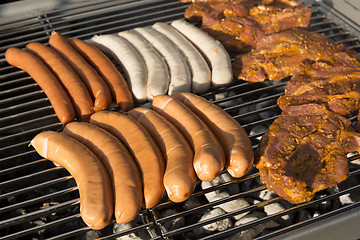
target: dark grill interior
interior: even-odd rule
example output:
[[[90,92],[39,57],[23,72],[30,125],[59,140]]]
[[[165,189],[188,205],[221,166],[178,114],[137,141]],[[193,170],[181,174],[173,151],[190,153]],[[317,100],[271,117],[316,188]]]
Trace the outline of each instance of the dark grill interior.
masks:
[[[60,125],[45,95],[37,84],[24,72],[8,65],[3,56],[8,47],[24,47],[28,43],[34,41],[46,43],[52,31],[59,31],[67,37],[89,38],[96,34],[113,33],[140,26],[149,26],[158,21],[167,22],[184,17],[183,13],[187,6],[176,1],[147,0],[137,1],[117,1],[95,1],[72,8],[50,11],[36,17],[24,19],[0,25],[0,193],[0,239],[63,239],[67,238],[76,239],[94,238],[109,239],[131,235],[146,239],[190,239],[194,238],[211,239],[215,238],[238,239],[241,233],[246,230],[264,228],[255,239],[268,239],[307,225],[315,225],[323,219],[343,213],[347,213],[359,208],[360,202],[360,162],[358,154],[349,155],[350,175],[348,179],[334,188],[318,192],[312,202],[295,206],[268,192],[260,182],[257,170],[253,169],[242,179],[226,179],[204,190],[199,181],[194,192],[187,202],[175,204],[164,197],[156,207],[141,212],[138,218],[126,227],[113,224],[100,231],[93,231],[82,222],[79,212],[79,197],[74,180],[64,168],[55,166],[50,162],[40,157],[28,144],[35,135],[44,130],[58,130]],[[287,80],[250,84],[242,81],[234,81],[232,85],[212,90],[202,95],[223,108],[242,124],[249,134],[255,149],[259,139],[270,125],[281,113],[275,102],[285,89]],[[348,24],[339,18],[336,11],[319,2],[308,1],[304,4],[311,6],[313,11],[310,31],[322,33],[353,50],[360,52],[360,41],[357,35],[360,27]],[[267,206],[278,204],[284,208],[240,225],[233,224],[237,216],[249,212],[267,212]],[[204,220],[202,216],[214,208],[244,198],[248,204]],[[221,231],[200,230],[209,224],[217,222],[226,222],[229,218],[232,224]],[[210,194],[225,193],[222,197],[210,202],[206,197]]]

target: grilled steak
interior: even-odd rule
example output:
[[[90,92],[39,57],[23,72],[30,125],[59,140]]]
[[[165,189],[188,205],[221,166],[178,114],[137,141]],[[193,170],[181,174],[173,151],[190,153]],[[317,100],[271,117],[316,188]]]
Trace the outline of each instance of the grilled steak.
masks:
[[[316,192],[334,186],[347,178],[348,174],[348,166],[347,153],[358,150],[360,145],[360,135],[354,131],[349,120],[328,110],[325,106],[317,104],[304,104],[306,105],[290,106],[285,107],[280,117],[273,122],[268,131],[263,137],[259,145],[256,158],[256,167],[259,169],[261,181],[270,189],[286,200],[294,204],[310,201]]]
[[[311,13],[311,9],[306,7],[299,7],[291,8],[287,7],[285,8],[263,5],[252,7],[249,12],[249,18],[259,24],[266,35],[279,32],[290,29],[297,28],[302,28],[307,29],[310,23]]]
[[[288,6],[292,6],[294,7],[303,5],[301,1],[293,0],[181,0],[179,1],[184,3],[188,2],[203,3],[208,3],[227,2],[233,2],[246,4],[251,5],[257,4],[255,5],[263,4],[267,5],[274,4],[284,4]]]
[[[352,57],[356,57],[356,53],[348,50],[342,45],[336,43],[324,35],[310,32],[305,30],[297,29],[293,29],[277,33],[275,33],[264,37],[259,41],[257,43],[255,49],[248,53],[238,55],[236,59],[233,63],[234,76],[240,79],[251,82],[261,82],[267,79],[272,80],[279,80],[289,76],[296,72],[300,71],[302,66],[305,61],[318,61],[329,57],[337,53],[344,52],[348,54]]]
[[[297,28],[307,28],[310,22],[311,13],[311,9],[301,6],[291,7],[296,4],[288,5],[294,1],[262,1],[236,0],[238,1],[224,2],[192,3],[185,11],[184,17],[192,21],[202,21],[202,28],[219,41],[229,50],[240,52],[248,51],[254,47],[257,41],[265,35],[290,29]]]
[[[360,108],[360,63],[354,58],[343,52],[340,53],[337,53],[326,59],[312,63],[304,63],[300,72],[295,73],[288,82],[284,95],[280,97],[277,102],[280,108],[282,109],[289,105],[299,105],[309,103],[320,103],[326,105],[331,111],[346,117]]]

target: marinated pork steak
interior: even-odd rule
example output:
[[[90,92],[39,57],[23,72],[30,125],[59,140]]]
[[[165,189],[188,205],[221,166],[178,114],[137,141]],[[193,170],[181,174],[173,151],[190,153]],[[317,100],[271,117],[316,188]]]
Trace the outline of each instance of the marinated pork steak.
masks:
[[[284,95],[278,98],[277,103],[281,109],[289,105],[299,105],[309,103],[316,103],[325,105],[332,111],[343,116],[347,116],[356,111],[360,108],[360,64],[357,58],[354,58],[345,53],[341,52],[342,53],[337,53],[330,57],[316,62],[303,63],[301,72],[296,72],[288,82]]]
[[[210,3],[225,2],[223,3],[229,2],[233,2],[245,4],[250,6],[262,4],[266,5],[277,4],[281,4],[289,6],[294,6],[292,7],[301,6],[302,4],[302,2],[297,0],[180,0],[180,2],[187,3],[185,2],[202,3]]]
[[[280,7],[263,5],[259,5],[250,9],[249,14],[249,18],[259,24],[266,35],[283,31],[295,28],[300,28],[307,29],[310,23],[311,15],[311,9],[306,7],[298,7],[292,8],[286,7],[284,8]]]
[[[272,80],[280,80],[286,77],[293,75],[293,73],[301,71],[303,63],[307,61],[318,61],[329,57],[337,53],[343,52],[352,57],[356,57],[356,53],[348,50],[341,44],[337,44],[333,41],[322,34],[315,33],[300,29],[294,29],[268,35],[257,42],[255,49],[248,53],[238,55],[233,63],[234,76],[239,79],[251,82],[261,82],[267,79]]]
[[[354,131],[349,120],[339,115],[328,110],[325,106],[317,104],[304,104],[306,105],[290,106],[285,107],[280,117],[273,122],[268,131],[263,137],[256,152],[256,166],[259,170],[261,181],[266,184],[268,189],[272,190],[286,200],[294,204],[310,201],[316,192],[327,188],[332,187],[346,179],[348,175],[348,166],[347,153],[358,150],[360,145],[360,135]]]
[[[256,42],[264,36],[269,34],[295,28],[308,28],[311,16],[311,8],[300,6],[292,7],[296,4],[288,5],[288,1],[263,1],[236,0],[238,1],[224,2],[192,3],[185,11],[184,17],[192,21],[202,21],[201,28],[218,40],[229,50],[237,52],[245,52],[250,50],[255,46]]]

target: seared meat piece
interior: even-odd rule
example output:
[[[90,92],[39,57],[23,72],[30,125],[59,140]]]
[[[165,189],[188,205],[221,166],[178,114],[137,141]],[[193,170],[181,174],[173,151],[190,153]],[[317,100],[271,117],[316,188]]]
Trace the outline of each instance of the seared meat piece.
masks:
[[[192,21],[201,21],[206,22],[218,20],[222,19],[226,17],[233,16],[231,17],[237,16],[239,17],[248,15],[248,9],[245,5],[239,4],[235,2],[218,2],[210,4],[204,3],[194,3],[188,6],[189,7],[185,10],[184,17]],[[207,20],[211,18],[213,20]]]
[[[179,1],[184,3],[188,2],[203,3],[208,3],[227,2],[234,2],[246,4],[250,6],[262,4],[267,5],[275,4],[282,5],[292,6],[294,7],[303,5],[301,1],[293,0],[181,0]]]
[[[271,6],[261,5],[250,9],[249,14],[249,18],[259,24],[266,35],[279,32],[290,29],[297,28],[302,28],[306,29],[310,23],[311,13],[311,9],[306,7],[286,8],[282,8]]]
[[[289,1],[272,1],[236,0],[238,1],[224,2],[193,3],[185,10],[184,17],[192,21],[202,21],[202,28],[219,41],[229,50],[239,52],[248,51],[254,47],[257,41],[265,35],[293,28],[307,28],[310,22],[311,13],[311,9],[302,6],[292,7],[284,3]]]
[[[316,104],[306,104],[297,106],[289,106],[284,109],[280,117],[273,122],[268,131],[263,137],[256,153],[256,166],[259,170],[261,181],[266,184],[268,189],[272,190],[286,200],[294,204],[310,201],[316,192],[327,188],[332,187],[346,179],[348,175],[348,166],[347,153],[358,150],[360,146],[360,135],[354,131],[349,120],[339,115],[327,110],[325,106]]]
[[[229,17],[224,19],[212,22],[212,26],[208,23],[211,21],[203,22],[202,28],[210,34],[213,37],[219,41],[224,45],[226,49],[237,52],[249,51],[254,48],[255,43],[265,35],[261,28],[256,22],[252,21],[245,17]]]
[[[303,70],[298,73],[295,73],[288,82],[284,95],[278,98],[277,102],[280,108],[282,109],[289,105],[299,105],[309,103],[320,103],[325,105],[332,111],[343,116],[347,116],[354,112],[360,108],[360,64],[356,58],[352,58],[347,54],[342,52],[320,61],[312,63],[307,63],[303,65]]]
[[[351,52],[344,47],[343,45],[335,43],[324,35],[310,32],[305,30],[298,29],[294,29],[268,35],[257,42],[255,49],[248,53],[238,55],[236,59],[233,63],[234,76],[239,79],[251,82],[261,82],[267,79],[272,80],[280,80],[300,70],[304,61],[318,61],[339,52],[344,52],[354,57],[356,53]]]
[[[277,1],[273,0],[180,0],[180,2],[187,3],[185,2],[202,3],[227,3],[231,2],[247,4],[266,4],[268,5],[273,4]],[[302,3],[294,0],[278,0],[278,2],[293,2],[292,4],[300,4]]]
[[[359,71],[360,67],[360,60],[358,54],[355,52],[348,51],[346,52],[338,52],[328,57],[315,62],[311,61],[307,61],[303,62],[299,72],[295,72],[295,74],[305,74],[312,77],[316,77],[325,78],[330,77],[337,74],[341,74],[345,75],[350,74],[355,71]]]
[[[195,3],[190,5],[185,11],[185,18],[195,21],[202,20],[202,29],[203,29],[216,39],[220,41],[227,49],[234,51],[247,51],[251,49],[259,38],[261,38],[264,34],[259,25],[255,22],[245,17],[248,16],[248,8],[244,5],[232,2],[226,3],[218,2],[216,3]]]

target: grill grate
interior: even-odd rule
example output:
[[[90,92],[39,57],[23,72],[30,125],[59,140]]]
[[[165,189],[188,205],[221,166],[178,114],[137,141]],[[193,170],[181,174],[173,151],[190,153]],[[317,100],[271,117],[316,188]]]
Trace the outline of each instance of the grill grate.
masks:
[[[276,196],[260,200],[256,196],[267,189],[260,184],[257,170],[253,169],[242,179],[232,179],[203,190],[199,182],[189,202],[175,204],[164,197],[158,205],[151,209],[142,211],[129,229],[123,229],[113,224],[100,231],[93,231],[83,223],[79,214],[79,198],[75,182],[66,170],[61,167],[55,167],[51,162],[41,158],[28,144],[35,135],[44,130],[57,130],[60,125],[46,96],[30,77],[22,71],[8,65],[4,58],[4,53],[8,47],[24,47],[28,42],[35,41],[46,43],[52,31],[59,31],[67,37],[89,38],[96,34],[113,33],[141,26],[149,26],[157,21],[168,22],[182,18],[187,5],[176,1],[162,0],[120,0],[116,1],[94,1],[71,8],[49,11],[36,17],[30,17],[0,25],[0,194],[0,239],[25,239],[34,238],[65,239],[70,238],[74,239],[92,238],[109,239],[135,234],[147,239],[182,239],[194,237],[194,232],[206,225],[231,218],[250,211],[262,211],[271,204],[280,203],[285,207],[280,211],[239,226],[233,226],[223,231],[198,235],[197,238],[210,239],[226,237],[236,239],[235,234],[274,221],[280,222],[286,217],[292,218],[290,222],[273,227],[259,235],[256,239],[268,239],[307,225],[313,225],[326,218],[358,208],[360,204],[360,184],[356,180],[360,176],[359,155],[349,156],[350,178],[333,189],[321,191],[310,203],[293,206]],[[229,86],[212,90],[202,95],[224,109],[243,125],[250,137],[255,149],[259,139],[270,125],[281,113],[275,102],[285,89],[287,78],[285,80],[252,84],[238,81]],[[359,31],[359,27],[346,24],[336,18],[336,13],[321,2],[307,1],[313,12],[310,30],[327,36],[353,50],[360,52],[360,41],[355,33]],[[200,215],[220,205],[242,198],[251,199],[250,205],[199,222]],[[238,190],[222,198],[212,202],[206,201],[206,194],[234,189]],[[358,197],[354,202],[342,205],[338,199],[348,194],[353,194]],[[301,215],[310,211],[317,211],[317,215],[306,219]]]

